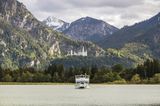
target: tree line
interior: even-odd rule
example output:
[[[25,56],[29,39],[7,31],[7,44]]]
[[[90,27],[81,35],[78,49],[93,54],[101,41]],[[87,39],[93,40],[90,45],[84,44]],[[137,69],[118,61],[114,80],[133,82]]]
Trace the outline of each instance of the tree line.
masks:
[[[3,69],[0,66],[0,82],[53,82],[70,83],[74,83],[75,78],[74,80],[75,75],[83,74],[87,74],[90,75],[90,82],[95,83],[115,83],[119,84],[124,83],[160,83],[160,61],[155,59],[153,60],[148,60],[143,63],[144,64],[139,65],[135,68],[126,68],[122,66],[124,65],[118,64],[117,64],[111,67],[98,67],[95,65],[93,65],[89,67],[84,67],[78,68],[80,67],[74,67],[66,68],[61,64],[55,64],[49,65],[49,67],[45,70],[36,70],[33,68],[21,68],[17,70]]]

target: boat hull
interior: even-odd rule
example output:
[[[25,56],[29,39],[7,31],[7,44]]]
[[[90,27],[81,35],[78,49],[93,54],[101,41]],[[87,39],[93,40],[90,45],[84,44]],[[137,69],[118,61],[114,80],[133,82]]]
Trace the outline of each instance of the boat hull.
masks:
[[[89,88],[89,85],[87,84],[79,84],[74,86],[76,87],[74,88],[79,89],[84,89]]]

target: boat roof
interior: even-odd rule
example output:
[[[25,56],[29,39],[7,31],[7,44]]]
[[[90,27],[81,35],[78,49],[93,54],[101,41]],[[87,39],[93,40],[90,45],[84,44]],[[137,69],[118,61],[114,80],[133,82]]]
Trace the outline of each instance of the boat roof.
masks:
[[[76,79],[78,77],[89,77],[89,75],[75,75]]]

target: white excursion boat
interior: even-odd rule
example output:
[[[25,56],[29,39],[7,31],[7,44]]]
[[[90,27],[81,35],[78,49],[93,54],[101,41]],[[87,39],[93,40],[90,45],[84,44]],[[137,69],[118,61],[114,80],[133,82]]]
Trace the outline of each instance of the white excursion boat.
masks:
[[[79,89],[82,88],[89,88],[89,75],[75,75],[75,84],[76,82],[75,88]]]

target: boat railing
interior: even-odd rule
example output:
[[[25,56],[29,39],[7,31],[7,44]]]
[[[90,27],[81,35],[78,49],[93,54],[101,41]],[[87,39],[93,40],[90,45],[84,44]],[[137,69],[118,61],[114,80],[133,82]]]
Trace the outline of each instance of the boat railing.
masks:
[[[75,75],[75,77],[76,79],[81,78],[89,78],[89,75]]]
[[[85,83],[89,83],[89,75],[76,75],[75,78],[76,83],[80,83],[84,82]]]

